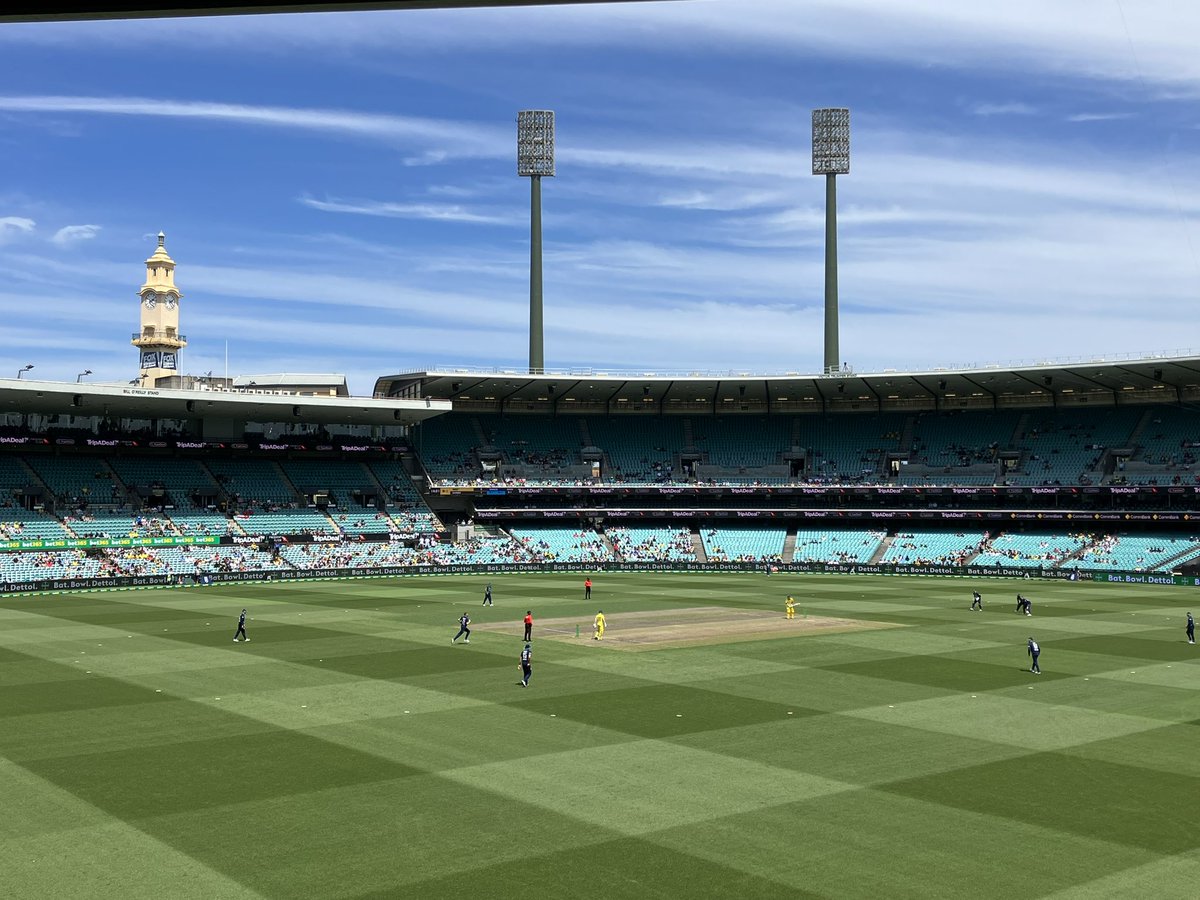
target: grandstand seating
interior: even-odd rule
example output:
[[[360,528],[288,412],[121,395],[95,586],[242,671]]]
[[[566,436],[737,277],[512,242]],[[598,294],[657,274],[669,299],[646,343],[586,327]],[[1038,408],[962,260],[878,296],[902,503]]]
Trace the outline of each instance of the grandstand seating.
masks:
[[[111,538],[144,537],[169,535],[178,533],[171,522],[164,518],[149,516],[132,516],[128,514],[86,514],[82,516],[64,516],[64,523],[79,537]]]
[[[333,521],[325,514],[316,510],[304,509],[293,509],[274,511],[255,511],[237,515],[237,524],[249,535],[264,535],[301,533],[337,535],[337,528]]]
[[[528,550],[531,555],[543,560],[560,562],[607,561],[614,559],[612,554],[602,538],[594,532],[567,528],[548,528],[514,527],[511,531],[512,537]]]
[[[354,461],[334,460],[288,460],[280,462],[280,467],[294,486],[303,493],[318,490],[328,490],[331,494],[332,505],[343,511],[364,508],[361,502],[354,502],[354,491],[376,491],[374,480],[362,463]]]
[[[477,536],[467,541],[455,544],[435,544],[418,551],[417,558],[440,564],[468,564],[487,565],[517,562],[531,562],[536,561],[533,555],[517,542],[508,537]]]
[[[801,529],[797,531],[793,562],[862,563],[869,562],[887,533],[878,531],[859,530]]]
[[[779,453],[790,446],[791,420],[786,418],[741,417],[734,418],[716,417],[691,418],[694,445],[697,450],[707,453],[708,461],[715,465],[731,468],[768,466],[779,462]]]
[[[993,466],[993,471],[986,474],[974,472],[968,472],[939,470],[935,472],[920,472],[907,469],[902,469],[897,479],[898,484],[909,486],[919,486],[923,485],[938,486],[967,486],[984,487],[991,486],[997,483],[998,477]]]
[[[242,572],[260,570],[276,570],[287,567],[276,561],[271,554],[262,552],[253,547],[243,546],[206,546],[202,547],[165,548],[159,551],[160,555],[169,558],[181,558],[191,564],[191,572],[196,574],[211,572]]]
[[[1097,569],[1108,569],[1130,571],[1152,571],[1171,567],[1166,563],[1182,555],[1189,559],[1194,554],[1200,554],[1200,537],[1163,535],[1148,536],[1140,535],[1112,535],[1101,539],[1090,545],[1076,558],[1064,565],[1084,570]]]
[[[1177,406],[1152,407],[1144,414],[1145,424],[1137,441],[1138,447],[1133,459],[1113,473],[1113,480],[1131,484],[1200,484],[1200,430],[1195,411]]]
[[[621,559],[625,561],[695,561],[695,556],[690,533],[686,529],[672,528],[637,528],[613,527],[605,531]]]
[[[925,413],[916,418],[913,428],[913,442],[910,451],[910,461],[934,468],[962,468],[981,464],[994,463],[997,451],[1010,445],[1020,419],[1020,413],[1000,411],[981,412]]]
[[[898,451],[905,424],[905,418],[897,414],[842,414],[837,416],[817,417],[796,417],[793,421],[793,435],[809,452],[806,469],[806,480],[825,482],[872,482],[882,480],[882,457],[885,452]]]
[[[346,512],[331,510],[330,515],[339,530],[343,533],[350,536],[366,534],[384,534],[398,529],[396,524],[387,513],[369,509],[361,509],[356,511]]]
[[[1027,534],[1002,534],[990,539],[973,562],[978,565],[1007,566],[1024,568],[1055,567],[1092,541],[1087,534],[1070,534],[1032,533]],[[1069,567],[1075,565],[1072,561],[1065,564]]]
[[[9,580],[114,574],[186,574],[260,567],[313,568],[442,563],[689,561],[701,551],[709,560],[780,560],[790,543],[783,525],[842,522],[842,518],[801,518],[808,505],[839,509],[849,523],[866,505],[878,502],[873,525],[934,524],[932,517],[890,518],[889,510],[921,506],[911,492],[813,491],[784,495],[738,491],[609,491],[582,498],[575,491],[447,499],[447,515],[468,519],[472,499],[489,508],[487,521],[572,522],[578,506],[603,512],[609,530],[601,535],[571,527],[524,525],[455,545],[435,541],[442,528],[408,473],[412,459],[314,458],[296,451],[276,462],[249,448],[228,456],[214,448],[192,458],[139,447],[97,455],[48,442],[38,451],[4,447],[0,453],[0,539],[137,538],[178,535],[271,534],[365,535],[398,532],[423,536],[417,548],[395,543],[286,544],[275,559],[250,547],[125,547],[97,551],[8,552],[0,562],[0,577]],[[792,462],[804,458],[806,471],[795,482],[986,486],[1005,481],[1020,484],[1098,482],[1114,448],[1128,449],[1133,456],[1108,477],[1133,483],[1192,484],[1200,477],[1200,428],[1191,409],[1164,405],[1006,411],[781,415],[450,415],[433,418],[414,433],[429,475],[478,484],[479,455],[501,457],[501,476],[520,483],[578,484],[591,482],[581,449],[595,447],[603,457],[603,482],[630,486],[687,484],[686,466],[698,458],[697,479],[717,484],[788,483]],[[1184,535],[1130,535],[905,531],[888,540],[882,531],[847,528],[797,531],[793,561],[974,564],[1023,569],[1038,567],[1163,571],[1200,558],[1200,538]],[[1103,514],[1090,522],[1112,521],[1111,512],[1194,511],[1193,492],[1065,492],[1028,496],[1004,491],[930,496],[930,506],[970,511],[995,499],[995,508],[1023,512],[1003,521],[1054,527],[1033,517],[1047,506]],[[142,511],[124,487],[162,487],[171,502]],[[58,516],[22,508],[35,502],[18,491],[49,487]],[[328,489],[337,505],[326,513],[306,506],[297,490]],[[735,518],[744,503],[771,507],[776,519]],[[355,504],[354,491],[382,489],[385,508]],[[705,507],[696,519],[675,519],[671,505]],[[1001,454],[1022,456],[1017,471],[1001,475]],[[704,522],[698,540],[687,528],[642,523]],[[225,515],[215,508],[227,493],[241,498]],[[886,460],[907,456],[910,463],[893,476]],[[536,510],[554,504],[557,517],[538,520]],[[622,527],[626,508],[639,527]]]
[[[709,561],[781,561],[787,534],[786,529],[722,528],[702,528],[701,533],[706,555]]]
[[[236,524],[223,514],[212,512],[191,511],[183,512],[176,510],[171,512],[169,517],[178,533],[186,535],[214,535],[218,536],[238,530]]]
[[[400,544],[386,542],[326,544],[296,544],[283,547],[280,555],[291,566],[298,569],[344,568],[357,568],[361,567],[411,565],[416,557],[413,549]]]
[[[1143,412],[1135,407],[1087,410],[1079,409],[1060,412],[1052,416],[1043,412],[1033,420],[1018,444],[1028,452],[1020,470],[1006,477],[1009,484],[1022,485],[1050,483],[1079,484],[1100,477],[1093,474],[1108,447],[1124,447]]]
[[[101,574],[100,558],[88,556],[84,551],[76,550],[60,551],[12,552],[0,553],[0,581],[43,581],[68,578],[95,578]]]
[[[216,478],[229,492],[237,495],[242,508],[257,505],[284,505],[298,501],[297,494],[284,479],[276,463],[262,459],[230,458],[209,458],[204,462]]]
[[[896,534],[880,559],[880,563],[912,565],[964,565],[973,557],[985,539],[984,532],[959,532],[903,531]]]
[[[104,459],[96,457],[28,455],[24,460],[62,503],[76,502],[92,505],[114,505],[124,501],[124,493],[112,477],[112,473]]]
[[[450,414],[436,417],[423,423],[418,432],[421,458],[428,474],[433,480],[473,480],[480,475],[480,467],[473,450],[480,444],[481,439],[470,416]]]
[[[660,417],[632,416],[627,419],[607,417],[588,417],[585,424],[594,445],[604,451],[607,466],[601,470],[604,481],[628,484],[650,484],[666,482],[676,477],[675,460],[684,442],[682,420]]]
[[[209,472],[195,459],[167,457],[112,456],[105,459],[124,484],[129,487],[148,487],[161,486],[167,493],[175,509],[182,512],[192,512],[197,508],[191,499],[198,491],[210,497],[220,494],[220,488]]]
[[[19,540],[58,539],[70,536],[67,531],[58,520],[44,513],[26,510],[18,506],[0,504],[0,541],[9,540]]]
[[[0,455],[0,540],[21,540],[54,539],[66,537],[67,533],[59,521],[48,514],[23,508],[17,501],[14,492],[37,484],[32,474],[16,456]]]
[[[412,479],[401,462],[392,460],[379,460],[368,463],[367,468],[388,493],[390,506],[388,512],[398,531],[422,533],[442,530],[442,524],[424,502],[413,484]]]

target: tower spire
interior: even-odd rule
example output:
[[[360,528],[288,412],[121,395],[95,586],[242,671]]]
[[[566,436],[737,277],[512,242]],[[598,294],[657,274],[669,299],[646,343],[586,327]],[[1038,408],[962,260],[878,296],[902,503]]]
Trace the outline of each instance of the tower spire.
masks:
[[[140,331],[134,334],[131,343],[139,349],[139,383],[143,386],[156,386],[158,379],[178,374],[178,353],[187,343],[185,337],[179,333],[180,301],[183,295],[174,282],[175,263],[165,248],[165,233],[160,231],[157,236],[157,247],[146,261],[146,280],[139,289],[140,311]]]

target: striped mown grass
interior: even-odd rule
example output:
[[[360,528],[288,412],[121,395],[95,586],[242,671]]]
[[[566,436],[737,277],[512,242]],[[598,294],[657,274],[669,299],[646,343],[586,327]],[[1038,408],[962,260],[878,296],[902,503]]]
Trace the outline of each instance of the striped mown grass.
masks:
[[[855,577],[597,575],[592,602],[582,602],[582,576],[494,576],[324,582],[0,598],[0,895],[15,897],[606,897],[1194,897],[1200,869],[1200,828],[1192,808],[1200,796],[1200,662],[1182,633],[1189,589],[1153,586]],[[686,625],[689,608],[713,606],[782,613],[789,592],[806,614],[908,626],[622,653],[588,639],[597,608],[617,636],[625,613],[657,610]],[[519,687],[520,618],[534,610],[534,670],[529,689]],[[541,619],[580,623],[580,639],[538,640]],[[462,611],[480,623],[469,645],[450,645]],[[1024,642],[1032,634],[1041,643],[1043,676],[1029,674]],[[248,606],[250,643],[232,643],[238,610]],[[1011,603],[1018,589],[1034,600],[1034,617],[1017,616]],[[972,586],[984,594],[984,611],[969,611]],[[478,605],[490,579],[497,605]],[[509,621],[512,634],[488,630]]]

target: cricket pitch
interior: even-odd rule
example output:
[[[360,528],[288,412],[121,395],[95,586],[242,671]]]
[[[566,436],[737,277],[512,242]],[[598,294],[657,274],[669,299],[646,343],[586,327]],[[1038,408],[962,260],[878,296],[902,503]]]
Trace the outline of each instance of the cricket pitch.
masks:
[[[534,620],[533,638],[565,641],[578,641],[618,650],[637,651],[676,647],[707,645],[853,631],[903,627],[892,623],[820,616],[799,616],[789,621],[782,612],[708,606],[703,607],[618,613],[607,616],[607,626],[603,640],[593,642],[593,619],[581,617],[565,617]],[[479,631],[507,633],[520,638],[524,627],[518,622],[477,625]]]

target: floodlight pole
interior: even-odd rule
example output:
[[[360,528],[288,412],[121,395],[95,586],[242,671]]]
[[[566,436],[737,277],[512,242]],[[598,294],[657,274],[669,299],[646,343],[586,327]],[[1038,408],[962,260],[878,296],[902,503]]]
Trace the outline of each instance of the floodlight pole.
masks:
[[[554,176],[554,112],[547,110],[523,110],[518,113],[517,145],[518,175],[531,178],[531,196],[529,368],[530,374],[543,374],[544,368],[541,193],[541,180],[543,176]]]
[[[844,108],[813,109],[812,118],[812,170],[814,175],[826,175],[825,266],[824,373],[837,372],[841,366],[839,343],[836,195],[836,175],[849,173],[849,151],[850,147],[849,110]]]
[[[529,336],[529,373],[541,375],[544,371],[543,283],[541,200],[541,175],[534,175],[530,177],[531,192],[530,231],[530,313]]]

